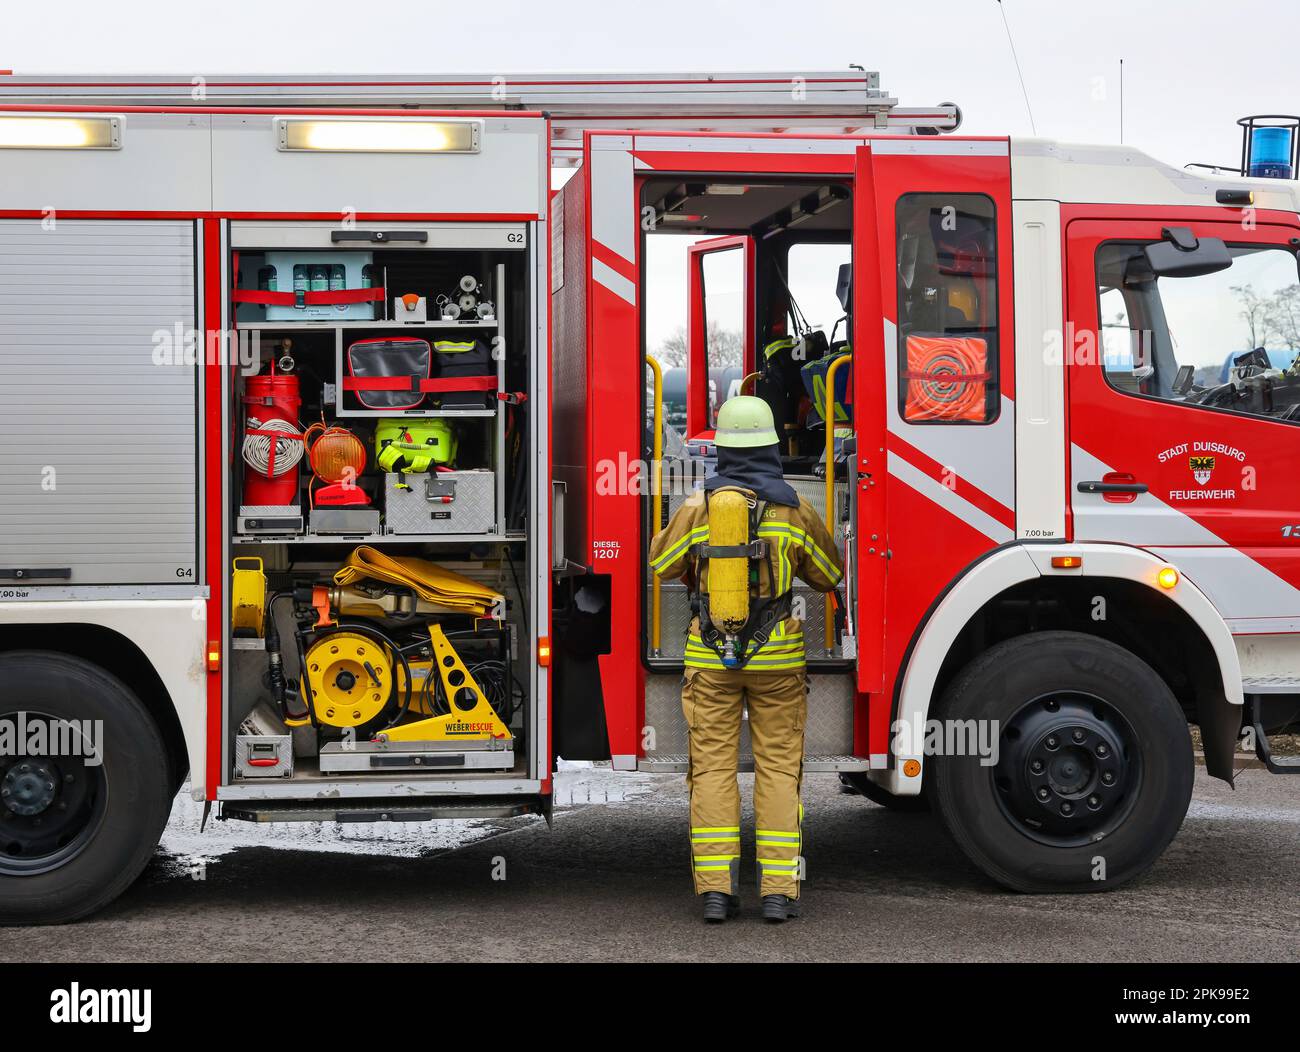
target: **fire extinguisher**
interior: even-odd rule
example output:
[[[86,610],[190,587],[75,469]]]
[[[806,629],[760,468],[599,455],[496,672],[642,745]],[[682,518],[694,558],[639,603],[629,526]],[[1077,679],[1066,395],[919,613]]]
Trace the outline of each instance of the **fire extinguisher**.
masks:
[[[242,505],[284,507],[298,504],[299,477],[298,467],[303,455],[302,433],[297,421],[301,402],[298,377],[291,373],[277,372],[273,362],[268,374],[247,378],[243,400],[246,410],[242,455],[247,467],[244,474]]]

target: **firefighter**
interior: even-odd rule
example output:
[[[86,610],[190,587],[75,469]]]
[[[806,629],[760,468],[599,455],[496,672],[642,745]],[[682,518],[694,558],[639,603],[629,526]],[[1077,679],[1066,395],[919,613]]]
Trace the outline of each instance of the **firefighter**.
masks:
[[[796,576],[818,591],[833,591],[842,575],[837,549],[819,514],[784,480],[772,411],[761,397],[741,396],[730,398],[719,410],[716,432],[717,472],[692,494],[651,542],[652,571],[667,579],[686,578],[694,612],[686,644],[682,702],[689,733],[690,838],[694,884],[708,922],[719,922],[737,915],[741,804],[737,779],[742,710],[748,712],[755,771],[756,853],[763,917],[777,923],[797,915],[802,845],[800,790],[807,700],[805,659],[800,621],[792,615],[792,585]],[[732,593],[723,594],[724,577],[729,589],[738,580],[739,611]]]

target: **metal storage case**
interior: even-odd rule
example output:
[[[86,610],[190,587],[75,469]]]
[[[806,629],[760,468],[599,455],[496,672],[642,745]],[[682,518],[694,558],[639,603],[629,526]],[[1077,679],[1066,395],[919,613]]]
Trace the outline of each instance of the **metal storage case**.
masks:
[[[385,532],[391,534],[492,534],[496,532],[496,474],[488,469],[429,473],[387,473],[385,477]]]

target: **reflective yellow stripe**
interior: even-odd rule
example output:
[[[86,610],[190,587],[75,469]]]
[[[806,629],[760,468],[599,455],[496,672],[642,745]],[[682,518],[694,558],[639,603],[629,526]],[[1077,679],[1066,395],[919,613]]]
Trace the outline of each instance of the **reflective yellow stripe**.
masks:
[[[785,659],[780,661],[770,662],[754,659],[747,661],[741,670],[758,671],[791,671],[806,668],[806,659],[801,655],[796,659]],[[718,659],[707,661],[703,658],[689,655],[684,660],[685,667],[711,671],[726,671],[727,667]]]
[[[796,837],[800,835],[798,830],[794,831],[784,831],[757,829],[755,835],[762,836],[787,837]]]
[[[740,833],[740,827],[690,827],[691,834],[700,833],[714,833],[723,832]]]
[[[694,528],[684,537],[677,542],[659,557],[651,563],[652,569],[657,570],[670,564],[678,558],[694,543],[707,539],[708,531],[707,525],[701,525]]]
[[[803,645],[803,636],[801,631],[777,640],[774,634],[762,648],[764,654],[777,652],[801,649]],[[712,648],[705,643],[702,638],[694,633],[688,633],[687,642],[687,647],[712,652]],[[757,648],[751,643],[749,653],[754,653]]]
[[[750,658],[742,667],[741,671],[778,672],[792,668],[804,668],[808,660],[801,654],[778,658]],[[686,654],[684,663],[690,668],[704,668],[713,672],[724,671],[727,667],[719,657],[707,658],[700,654]]]
[[[765,667],[778,663],[794,663],[795,665],[806,664],[806,656],[801,652],[772,655],[760,655],[756,657],[752,657],[745,661],[743,667]],[[697,660],[707,662],[719,660],[715,654],[695,651],[688,651],[684,656],[686,660]]]
[[[738,858],[738,854],[733,853],[731,854],[700,855],[694,856],[695,862],[723,861]]]
[[[788,337],[775,340],[766,345],[763,352],[765,359],[769,359],[781,350],[794,348],[794,340]]]
[[[799,859],[789,860],[780,860],[759,858],[758,861],[759,866],[766,869],[787,870],[796,869],[799,864]]]
[[[761,649],[760,656],[767,658],[781,656],[787,656],[803,652],[803,644],[801,640],[797,642],[776,644],[770,643]],[[701,643],[695,643],[688,641],[686,652],[702,656],[715,655],[716,653],[713,649]],[[749,653],[752,657],[756,652],[755,647],[751,647]]]
[[[763,536],[765,530],[770,530],[773,537],[786,534],[795,540],[827,576],[835,579],[837,584],[842,572],[836,570],[834,563],[812,539],[806,530],[792,523],[778,522],[770,522],[760,527],[758,535]]]

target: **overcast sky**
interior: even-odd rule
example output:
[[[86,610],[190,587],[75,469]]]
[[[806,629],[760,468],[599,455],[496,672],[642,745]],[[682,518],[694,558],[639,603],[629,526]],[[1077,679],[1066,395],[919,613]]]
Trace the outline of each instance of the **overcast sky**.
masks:
[[[13,3],[3,4],[0,67],[28,73],[327,73],[383,73],[690,70],[694,71],[839,69],[855,62],[882,74],[882,86],[910,106],[957,101],[971,132],[1025,134],[1030,127],[996,0],[692,0],[686,4],[621,3],[616,0],[482,0],[444,4],[435,0],[300,0],[276,3],[227,0],[205,6],[176,0],[81,0]],[[1250,112],[1292,112],[1300,108],[1300,6],[1277,0],[1091,0],[1080,2],[1005,0],[1039,134],[1082,141],[1117,141],[1119,130],[1118,61],[1125,60],[1126,139],[1169,161],[1232,160],[1239,154],[1235,117]]]

